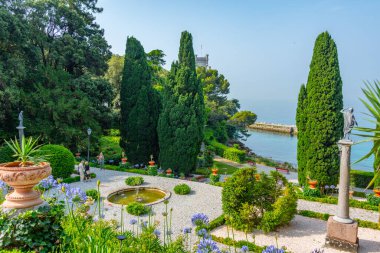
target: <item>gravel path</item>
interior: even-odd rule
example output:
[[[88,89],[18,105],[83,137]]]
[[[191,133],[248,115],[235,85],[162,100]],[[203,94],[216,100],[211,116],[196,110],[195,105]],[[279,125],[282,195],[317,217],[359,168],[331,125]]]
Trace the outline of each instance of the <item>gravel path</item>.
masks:
[[[167,209],[173,208],[172,217],[172,230],[174,237],[181,234],[181,230],[185,227],[191,227],[191,218],[194,213],[205,213],[211,221],[222,214],[222,209],[221,192],[222,188],[202,183],[181,180],[161,177],[147,176],[123,172],[107,170],[102,170],[95,168],[91,168],[91,172],[96,173],[97,177],[90,182],[77,182],[70,185],[79,187],[83,190],[91,189],[95,189],[97,180],[101,181],[100,189],[102,197],[106,198],[111,193],[117,190],[125,188],[129,188],[124,181],[128,176],[142,176],[144,179],[144,184],[141,186],[155,187],[172,192]],[[120,221],[121,205],[111,204],[113,205],[105,205],[105,218]],[[161,202],[153,206],[154,215],[153,219],[159,221],[159,228],[162,237],[164,218],[162,214],[165,210],[165,204]],[[191,187],[192,191],[189,195],[176,195],[173,190],[174,186],[181,183],[186,183]],[[130,219],[137,217],[124,212],[124,216],[125,228],[132,230],[133,227],[129,224]],[[144,221],[148,220],[148,216],[141,217]]]
[[[326,232],[326,222],[321,220],[314,219],[296,215],[296,216],[288,226],[279,229],[278,232],[265,234],[260,231],[254,231],[255,241],[251,233],[248,236],[248,240],[255,243],[260,246],[276,245],[280,246],[286,246],[288,250],[294,253],[309,253],[316,248],[323,248],[325,253],[332,253],[345,252],[336,249],[328,248],[324,248]],[[363,228],[359,228],[358,236],[359,238],[359,253],[380,253],[380,230],[375,230]],[[227,237],[227,230],[225,226],[222,226],[212,231],[213,235],[221,237]],[[244,232],[234,231],[235,240],[245,240],[246,237]],[[231,236],[231,228],[229,232]]]

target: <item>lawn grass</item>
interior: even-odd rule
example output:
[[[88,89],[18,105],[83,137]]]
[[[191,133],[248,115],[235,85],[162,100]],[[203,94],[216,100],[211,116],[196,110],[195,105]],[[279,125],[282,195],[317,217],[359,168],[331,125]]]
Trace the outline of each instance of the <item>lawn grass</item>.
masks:
[[[232,174],[240,168],[238,168],[227,164],[221,163],[223,162],[214,161],[213,166],[214,168],[218,168],[219,169],[218,174]]]

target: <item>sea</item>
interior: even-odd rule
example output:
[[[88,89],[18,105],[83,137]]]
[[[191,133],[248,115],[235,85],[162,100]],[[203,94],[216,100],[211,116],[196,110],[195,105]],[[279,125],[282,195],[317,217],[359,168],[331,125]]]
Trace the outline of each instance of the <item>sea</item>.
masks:
[[[253,152],[261,156],[271,158],[274,160],[284,162],[289,162],[297,167],[297,136],[293,136],[286,134],[277,133],[258,130],[249,130],[250,135],[247,139],[243,141]],[[279,124],[295,125],[296,102],[290,101],[277,101],[274,103],[270,101],[261,101],[253,106],[244,106],[247,107],[258,115],[258,122],[278,123]],[[351,154],[351,166],[353,169],[366,171],[374,171],[373,166],[374,158],[371,157],[358,163],[356,163],[359,159],[368,153],[372,147],[372,142],[364,142],[358,143],[364,139],[355,135],[357,132],[353,131],[351,138],[355,143],[352,147]],[[359,125],[367,127],[371,126],[371,124],[368,120],[368,116],[365,115],[366,109],[361,105],[360,101],[352,101],[344,107],[354,107],[354,114]]]

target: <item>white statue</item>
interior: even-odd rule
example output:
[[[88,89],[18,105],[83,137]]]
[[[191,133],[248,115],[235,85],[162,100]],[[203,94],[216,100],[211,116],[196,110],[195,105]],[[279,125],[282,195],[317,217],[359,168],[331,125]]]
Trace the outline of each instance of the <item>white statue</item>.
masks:
[[[353,114],[354,110],[352,107],[348,107],[350,108],[343,109],[342,108],[341,113],[343,113],[344,121],[344,128],[343,130],[344,134],[343,139],[347,140],[351,140],[350,139],[349,137],[352,130],[355,125],[358,126],[357,122]]]

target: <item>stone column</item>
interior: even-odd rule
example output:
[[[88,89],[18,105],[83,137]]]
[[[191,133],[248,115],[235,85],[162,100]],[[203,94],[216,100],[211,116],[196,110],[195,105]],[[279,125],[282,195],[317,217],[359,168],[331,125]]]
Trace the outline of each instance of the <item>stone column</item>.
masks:
[[[334,220],[339,222],[348,224],[353,223],[353,220],[349,218],[349,197],[350,175],[350,161],[351,145],[354,143],[350,140],[341,140],[337,143],[341,148],[340,166],[339,189],[338,206],[338,210],[337,215],[333,217]]]
[[[357,252],[359,244],[357,236],[358,232],[358,223],[349,218],[349,195],[350,173],[350,157],[351,145],[354,143],[350,140],[343,139],[338,142],[341,148],[340,166],[339,189],[338,208],[337,215],[328,219],[327,226],[326,245],[341,249],[348,250],[352,252]]]

